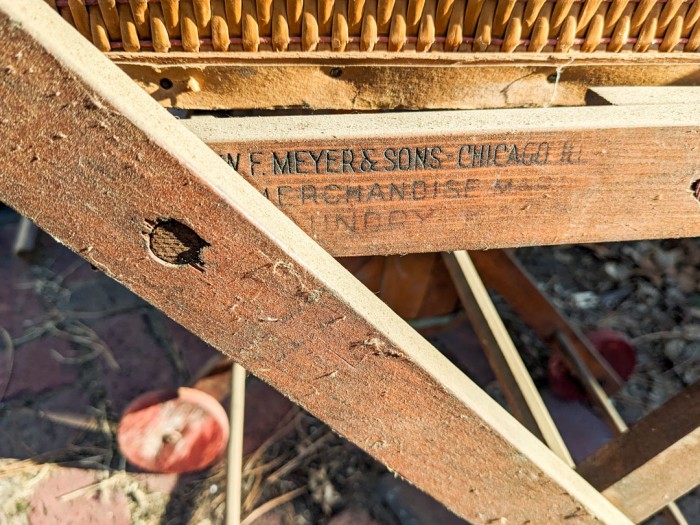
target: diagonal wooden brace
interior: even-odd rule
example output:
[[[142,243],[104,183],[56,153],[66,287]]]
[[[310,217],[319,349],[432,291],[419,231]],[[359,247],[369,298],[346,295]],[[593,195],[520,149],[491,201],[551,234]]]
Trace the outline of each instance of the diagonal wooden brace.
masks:
[[[600,382],[611,392],[616,392],[623,384],[622,380],[616,372],[577,328],[569,323],[566,319],[539,289],[537,285],[516,260],[505,250],[472,251],[470,255],[479,274],[486,284],[505,299],[510,306],[525,323],[529,325],[540,338],[548,344],[556,348],[557,334],[562,333],[578,351],[588,367]]]
[[[700,454],[700,382],[696,382],[643,418],[626,431],[615,438],[582,462],[577,470],[597,488],[618,505],[637,523],[642,522],[671,502],[685,494],[700,484],[700,472],[698,461]]]
[[[340,433],[473,523],[603,523],[625,525],[629,520],[388,309],[288,219],[81,37],[41,0],[0,0],[0,199],[20,211],[72,249],[329,424]]]

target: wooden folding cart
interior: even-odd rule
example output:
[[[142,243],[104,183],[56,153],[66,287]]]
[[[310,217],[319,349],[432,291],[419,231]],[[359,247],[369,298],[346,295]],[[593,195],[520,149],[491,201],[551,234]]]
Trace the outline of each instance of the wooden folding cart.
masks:
[[[469,256],[462,250],[700,235],[700,2],[696,0],[55,0],[0,0],[0,197],[66,245],[274,387],[399,474],[474,524],[627,523],[642,521],[700,483],[700,415],[695,387],[617,438],[577,472],[522,364],[507,343]],[[405,254],[420,252],[455,252],[446,258],[466,308],[483,317],[483,340],[492,337],[493,361],[521,425],[345,270],[332,256]],[[598,379],[615,384],[615,375],[577,335],[557,323],[542,332],[565,352],[593,393],[605,401]],[[178,121],[161,106],[216,113]],[[481,267],[500,273],[495,258]]]

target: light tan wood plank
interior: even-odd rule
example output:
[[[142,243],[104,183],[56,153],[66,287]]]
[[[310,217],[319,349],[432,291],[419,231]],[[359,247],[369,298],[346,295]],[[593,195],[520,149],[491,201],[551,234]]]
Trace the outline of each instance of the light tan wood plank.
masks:
[[[540,437],[547,446],[573,468],[574,462],[532,379],[495,307],[468,254],[463,251],[443,254],[443,259],[451,275],[461,301],[472,326],[477,334],[491,366],[498,380],[512,413],[534,434]]]
[[[672,86],[654,87],[650,86],[632,87],[628,86],[624,87],[612,87],[597,87],[590,89],[611,104],[616,105],[648,105],[675,104],[700,100],[700,86]]]

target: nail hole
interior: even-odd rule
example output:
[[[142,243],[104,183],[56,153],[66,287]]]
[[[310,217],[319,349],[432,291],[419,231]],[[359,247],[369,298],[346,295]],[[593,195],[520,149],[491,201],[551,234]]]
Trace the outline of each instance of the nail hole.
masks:
[[[329,75],[333,78],[339,78],[342,74],[343,72],[341,68],[339,68],[335,67],[337,68],[331,68],[329,72]]]
[[[185,265],[202,266],[201,250],[210,245],[190,228],[179,221],[169,219],[159,221],[152,230],[149,237],[151,251],[156,257],[165,262],[177,265]]]
[[[700,201],[700,179],[692,183],[690,189],[692,192],[695,198]]]
[[[547,76],[547,82],[553,84],[557,82],[558,75],[556,72]]]
[[[167,90],[171,89],[173,87],[173,83],[170,79],[166,78],[164,78],[160,80],[160,85],[162,89]]]

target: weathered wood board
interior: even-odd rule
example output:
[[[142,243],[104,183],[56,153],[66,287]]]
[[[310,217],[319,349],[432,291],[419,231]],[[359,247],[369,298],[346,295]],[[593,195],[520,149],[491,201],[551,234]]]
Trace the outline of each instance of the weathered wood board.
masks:
[[[475,524],[495,522],[629,525],[629,520],[352,277],[347,271],[87,42],[41,0],[0,0],[0,197],[85,258],[329,424],[340,433]]]
[[[692,236],[700,235],[700,204],[693,188],[700,176],[700,98],[676,105],[624,106],[347,115],[227,118],[200,117],[182,122],[332,254],[339,256],[423,252]]]
[[[611,86],[599,86],[591,88],[591,91],[600,97],[609,104],[616,105],[661,105],[676,104],[687,101],[691,103],[697,103],[700,93],[698,86],[666,86],[662,87],[634,86],[617,87]]]
[[[597,51],[593,53],[432,53],[344,52],[319,51],[314,53],[261,51],[257,53],[130,53],[114,52],[106,54],[145,90],[166,107],[209,110],[220,109],[252,109],[297,108],[307,110],[345,110],[362,111],[381,110],[470,109],[585,105],[588,86],[700,86],[700,64],[695,53],[612,53]]]
[[[700,482],[700,382],[696,382],[635,424],[626,432],[615,438],[581,463],[577,470],[590,482],[620,506],[629,517],[638,523],[646,519],[666,505],[696,487]]]

